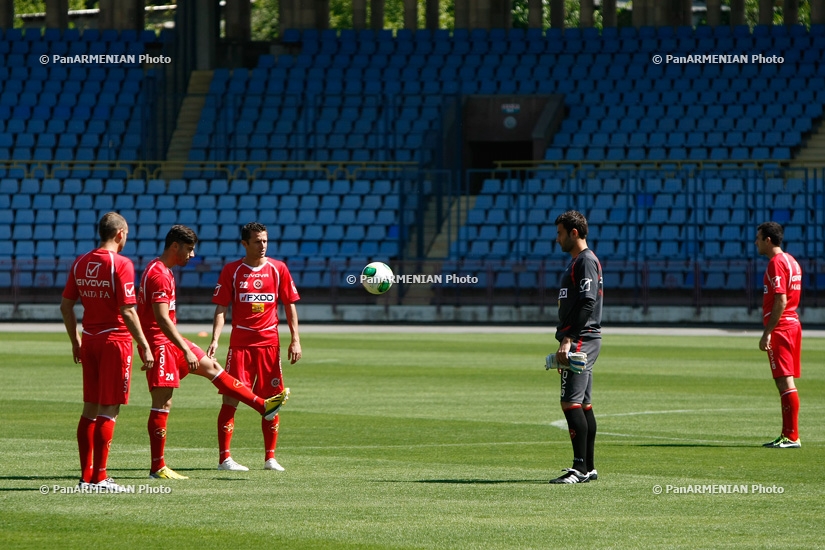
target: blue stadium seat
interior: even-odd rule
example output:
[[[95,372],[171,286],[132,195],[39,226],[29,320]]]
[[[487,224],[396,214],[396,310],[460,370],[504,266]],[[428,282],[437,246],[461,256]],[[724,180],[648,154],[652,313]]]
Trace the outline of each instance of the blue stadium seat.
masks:
[[[226,131],[231,142],[230,158],[372,160],[419,159],[425,131],[439,130],[441,94],[483,89],[501,93],[513,81],[543,92],[564,93],[570,113],[545,155],[548,160],[652,160],[761,159],[786,160],[822,115],[825,83],[815,53],[822,49],[819,26],[809,32],[801,27],[751,34],[743,28],[652,29],[605,29],[600,39],[594,30],[548,30],[546,39],[542,29],[478,32],[401,32],[393,39],[391,33],[294,31],[292,37],[305,51],[298,55],[261,56],[257,69],[216,72],[195,143],[196,158],[225,160],[215,137]],[[118,119],[131,114],[127,107],[139,100],[143,75],[140,69],[28,66],[26,56],[44,44],[60,44],[60,34],[50,30],[41,38],[2,52],[5,61],[0,72],[0,157],[56,160],[136,158],[142,149],[140,124]],[[36,220],[48,220],[49,196],[57,223],[93,225],[104,206],[132,212],[135,219],[148,217],[141,210],[158,208],[156,198],[172,194],[190,197],[167,205],[168,197],[160,201],[165,213],[180,205],[189,209],[193,196],[233,197],[235,212],[220,215],[226,220],[257,215],[269,220],[296,219],[303,182],[292,189],[261,179],[230,189],[226,181],[192,180],[182,193],[157,182],[115,184],[87,170],[82,182],[66,182],[65,186],[26,192]],[[373,190],[371,180],[335,179],[312,190],[320,202],[306,199],[307,219],[318,220],[317,205],[337,224],[370,226],[379,219],[396,222],[398,203],[398,191]],[[724,49],[778,48],[787,58],[783,67],[729,66],[652,67],[648,61],[652,49],[711,51],[705,44]],[[534,187],[532,208],[522,214],[536,226],[562,206],[598,208],[594,220],[637,220],[635,188],[595,192],[595,196],[557,205],[564,190]],[[666,198],[654,196],[649,218],[673,224],[685,219],[694,200],[686,194],[690,184],[683,183]],[[430,93],[399,99],[395,108],[401,139],[386,139],[390,129],[379,95],[364,95],[369,85],[377,94],[410,91]],[[476,204],[493,212],[471,212],[469,218],[511,224],[507,209],[483,190]],[[77,36],[64,45],[84,54],[101,47],[94,31]],[[309,114],[286,91],[285,81],[298,93],[326,93]],[[125,42],[143,43],[154,38],[144,33],[122,33],[111,48],[126,48]],[[247,93],[243,106],[230,116],[229,90]],[[105,182],[103,191],[85,188],[97,177]],[[750,103],[741,101],[745,89],[758,89]],[[316,129],[308,115],[328,117]],[[82,192],[93,198],[71,204],[71,198]],[[795,98],[789,102],[778,101],[789,90]],[[262,93],[272,94],[271,105],[261,102]],[[20,192],[0,192],[10,202]],[[608,78],[594,78],[590,65]],[[207,214],[199,213],[196,220],[206,222]],[[283,178],[283,171],[263,176]]]

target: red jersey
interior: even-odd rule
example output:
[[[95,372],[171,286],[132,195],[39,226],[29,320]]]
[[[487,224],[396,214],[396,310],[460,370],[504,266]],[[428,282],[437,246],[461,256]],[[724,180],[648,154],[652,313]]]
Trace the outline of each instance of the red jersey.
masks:
[[[131,336],[120,314],[120,307],[136,304],[134,284],[134,267],[131,261],[118,253],[99,248],[77,258],[72,264],[62,296],[67,299],[75,301],[80,300],[84,307],[84,312],[82,324],[84,334],[93,335],[108,333],[117,339],[131,339]]]
[[[213,303],[226,307],[232,306],[232,324],[233,328],[230,339],[230,347],[265,346],[275,346],[279,344],[277,303],[278,299],[285,304],[291,304],[301,299],[287,266],[280,261],[267,258],[261,267],[251,267],[245,264],[242,259],[227,264],[223,269],[213,295]]]
[[[790,254],[782,252],[770,259],[763,280],[763,325],[766,325],[773,308],[775,295],[784,293],[787,297],[787,305],[778,326],[782,326],[787,321],[798,322],[797,308],[800,302],[802,274],[801,269],[798,263]]]
[[[153,303],[166,303],[169,307],[169,316],[176,325],[176,300],[175,291],[176,287],[173,272],[157,257],[145,269],[141,279],[138,296],[138,312],[144,332],[151,345],[155,346],[170,343],[169,339],[163,334],[155,317],[153,307]]]

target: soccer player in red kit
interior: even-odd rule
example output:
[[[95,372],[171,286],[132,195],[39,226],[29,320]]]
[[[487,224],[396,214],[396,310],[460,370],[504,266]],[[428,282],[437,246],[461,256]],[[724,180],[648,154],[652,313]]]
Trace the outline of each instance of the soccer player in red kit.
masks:
[[[128,403],[133,352],[132,337],[136,340],[143,353],[144,367],[152,368],[153,356],[135,310],[134,266],[131,261],[119,254],[124,248],[128,233],[128,224],[121,215],[110,211],[102,217],[98,225],[101,242],[98,248],[80,256],[72,264],[62,296],[60,308],[64,324],[71,341],[74,362],[82,364],[84,404],[77,430],[81,475],[78,487],[97,491],[122,492],[127,490],[113,481],[107,474],[107,461],[120,406]],[[78,322],[73,307],[79,299],[84,307],[82,338],[78,335]]]
[[[302,358],[296,304],[300,298],[288,268],[284,263],[266,257],[268,239],[266,225],[254,222],[244,225],[241,232],[241,243],[246,252],[245,257],[226,265],[223,269],[213,295],[213,302],[217,304],[214,318],[212,340],[207,352],[210,357],[214,357],[228,308],[232,307],[232,329],[226,363],[226,369],[259,395],[268,396],[290,391],[284,387],[281,366],[277,306],[279,300],[283,303],[291,338],[287,356],[292,365]],[[219,470],[245,471],[249,469],[232,460],[230,450],[237,400],[229,395],[224,395],[222,407],[218,418]],[[265,450],[265,469],[283,471],[283,467],[274,458],[280,419],[276,416],[272,421],[262,419],[262,428]]]
[[[772,374],[781,398],[783,426],[781,436],[763,446],[771,448],[801,448],[798,431],[799,398],[793,379],[801,377],[801,356],[802,328],[796,311],[800,301],[802,274],[799,264],[792,256],[781,249],[784,234],[782,226],[775,222],[767,222],[759,225],[755,243],[759,254],[767,257],[769,261],[764,277],[763,317],[764,331],[759,343],[760,350],[767,352]]]
[[[185,266],[194,255],[197,236],[193,230],[183,225],[174,225],[167,234],[163,254],[148,264],[142,276],[138,293],[138,312],[156,360],[153,368],[147,368],[146,372],[152,403],[147,427],[150,439],[151,457],[150,477],[165,479],[187,479],[166,466],[164,455],[168,418],[174,388],[179,387],[180,380],[190,373],[206,377],[223,393],[245,403],[270,420],[274,418],[287,396],[285,392],[264,400],[256,395],[235,378],[231,376],[197,346],[184,338],[178,331],[176,325],[176,285],[171,268],[175,266]]]

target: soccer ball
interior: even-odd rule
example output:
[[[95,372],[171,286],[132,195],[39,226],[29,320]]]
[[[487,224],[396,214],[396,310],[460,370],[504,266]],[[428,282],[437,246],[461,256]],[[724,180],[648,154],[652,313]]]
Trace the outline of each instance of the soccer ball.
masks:
[[[391,288],[394,275],[390,267],[381,262],[373,262],[364,267],[361,274],[361,282],[365,289],[370,293],[376,295],[380,295],[385,293]]]

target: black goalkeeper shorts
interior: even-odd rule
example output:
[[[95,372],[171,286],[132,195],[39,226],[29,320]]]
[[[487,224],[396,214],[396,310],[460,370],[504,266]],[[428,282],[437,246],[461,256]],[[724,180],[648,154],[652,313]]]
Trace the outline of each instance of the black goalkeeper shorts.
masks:
[[[574,341],[571,347],[571,351],[577,351],[587,353],[587,365],[585,370],[581,374],[577,374],[567,369],[561,371],[561,384],[560,401],[563,402],[586,404],[591,403],[592,375],[592,370],[600,352],[602,339],[598,339],[586,340],[578,342]]]

